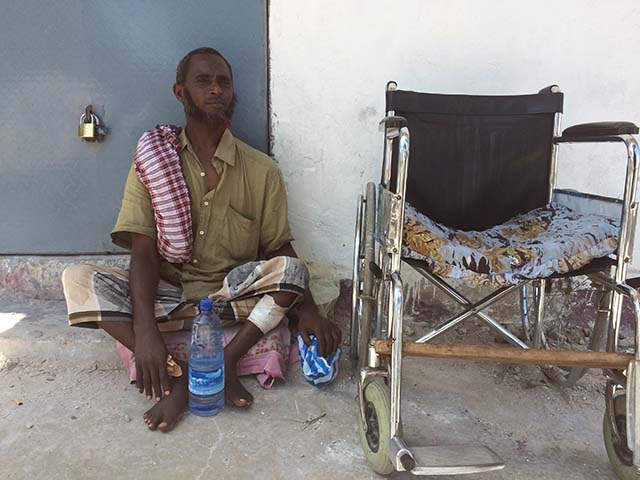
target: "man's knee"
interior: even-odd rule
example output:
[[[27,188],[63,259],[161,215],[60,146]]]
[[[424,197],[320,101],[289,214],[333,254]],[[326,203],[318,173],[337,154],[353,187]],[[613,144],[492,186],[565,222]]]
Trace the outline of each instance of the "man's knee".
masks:
[[[74,264],[64,269],[62,273],[62,281],[65,292],[72,287],[79,286],[89,286],[92,276],[96,271],[95,266],[84,264]]]

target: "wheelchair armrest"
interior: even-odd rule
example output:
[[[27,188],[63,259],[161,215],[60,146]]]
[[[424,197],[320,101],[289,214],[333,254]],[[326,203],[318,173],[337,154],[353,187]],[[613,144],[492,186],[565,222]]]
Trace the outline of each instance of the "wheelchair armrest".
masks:
[[[635,278],[630,278],[626,279],[625,283],[631,287],[637,290],[638,289],[640,289],[640,277],[633,277]]]
[[[554,94],[561,93],[559,86],[554,84],[539,90],[538,94]]]
[[[565,129],[562,134],[562,137],[580,138],[585,137],[596,137],[629,134],[638,134],[639,130],[638,126],[631,122],[619,121],[621,122],[597,122],[575,125]]]
[[[398,116],[388,116],[384,118],[379,122],[380,129],[389,128],[401,128],[407,125],[407,121],[404,117]]]

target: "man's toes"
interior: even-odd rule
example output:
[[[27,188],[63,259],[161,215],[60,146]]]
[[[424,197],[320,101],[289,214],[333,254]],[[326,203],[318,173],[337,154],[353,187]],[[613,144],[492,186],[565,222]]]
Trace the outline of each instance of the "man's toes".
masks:
[[[246,399],[240,398],[232,401],[233,405],[240,408],[245,408],[249,406],[250,405],[248,401]]]
[[[253,398],[247,391],[245,396],[240,392],[229,392],[225,399],[226,399],[227,403],[238,408],[246,408],[252,404]]]
[[[162,419],[158,416],[156,417],[152,411],[149,411],[145,413],[146,417],[144,420],[150,430],[155,430],[158,426],[160,423]]]
[[[158,429],[163,432],[168,432],[172,427],[173,426],[164,421],[158,425]]]
[[[240,408],[246,408],[249,406],[248,402],[244,399],[229,399],[228,398],[227,403],[235,407]]]

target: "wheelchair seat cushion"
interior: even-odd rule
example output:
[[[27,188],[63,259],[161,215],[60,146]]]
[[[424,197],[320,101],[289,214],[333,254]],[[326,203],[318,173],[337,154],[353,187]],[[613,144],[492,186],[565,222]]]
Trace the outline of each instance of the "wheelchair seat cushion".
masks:
[[[486,285],[499,286],[516,284],[525,279],[545,278],[555,274],[567,273],[585,266],[594,259],[612,254],[617,249],[619,225],[617,220],[601,215],[578,213],[566,207],[553,203],[514,217],[505,223],[483,231],[465,231],[449,228],[433,221],[407,203],[405,207],[405,221],[403,231],[403,256],[424,261],[431,272],[439,276],[459,279],[475,285]]]

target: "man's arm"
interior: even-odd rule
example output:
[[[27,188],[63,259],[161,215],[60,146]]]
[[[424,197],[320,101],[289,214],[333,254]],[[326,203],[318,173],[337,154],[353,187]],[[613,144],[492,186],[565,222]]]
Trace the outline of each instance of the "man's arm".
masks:
[[[148,236],[134,233],[132,237],[132,244],[130,266],[130,287],[133,315],[133,326],[135,337],[135,353],[137,376],[136,383],[141,393],[145,391],[147,398],[152,398],[155,390],[155,398],[158,399],[170,393],[170,382],[166,366],[167,356],[167,351],[155,319],[154,307],[159,279],[160,262],[156,245],[156,241]]]
[[[321,316],[309,288],[307,288],[304,296],[302,302],[294,306],[289,312],[290,316],[298,321],[298,329],[305,343],[311,347],[310,335],[315,335],[318,341],[318,353],[325,358],[329,354],[335,352],[340,345],[341,341],[341,332],[339,328],[328,320]],[[298,257],[292,245],[288,242],[277,250],[266,255],[267,259],[279,256]]]

